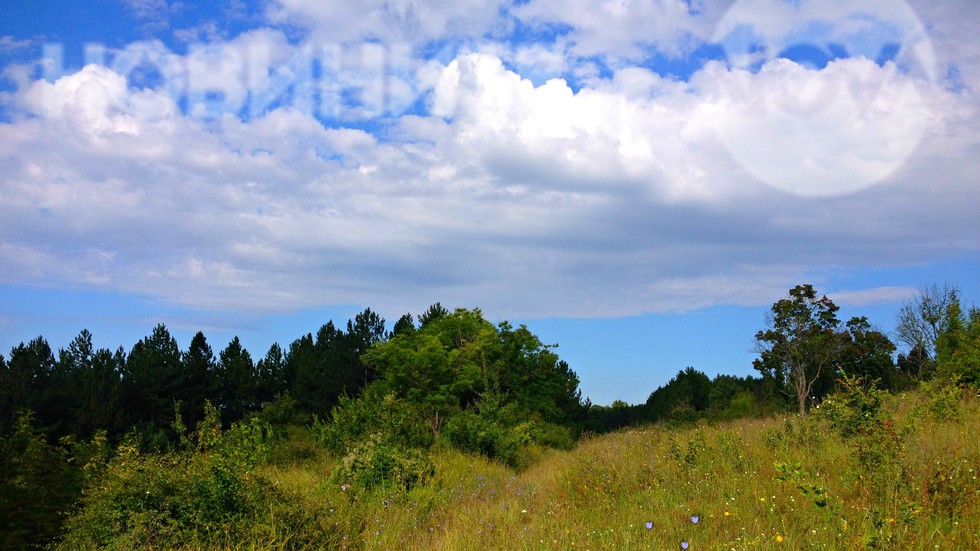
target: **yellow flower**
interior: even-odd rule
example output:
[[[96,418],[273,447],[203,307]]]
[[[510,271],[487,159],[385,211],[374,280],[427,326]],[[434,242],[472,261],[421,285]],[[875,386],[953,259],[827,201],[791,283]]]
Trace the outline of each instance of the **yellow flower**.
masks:
[[[777,535],[776,537],[776,541],[778,542],[782,542],[783,540],[782,536],[781,535]]]
[[[765,497],[761,497],[760,500],[760,502],[764,502],[766,501]]]
[[[727,511],[725,511],[724,514],[724,516],[730,516],[730,513]]]

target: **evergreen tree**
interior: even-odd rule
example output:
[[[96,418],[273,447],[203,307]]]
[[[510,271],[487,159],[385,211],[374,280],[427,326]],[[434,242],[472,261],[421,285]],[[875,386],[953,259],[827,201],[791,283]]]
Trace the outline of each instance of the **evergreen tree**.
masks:
[[[13,428],[19,411],[32,411],[37,412],[45,407],[44,399],[51,396],[45,396],[54,375],[56,363],[51,348],[42,336],[38,336],[27,344],[21,343],[11,350],[10,359],[7,361],[0,387],[0,427],[5,435]],[[48,414],[43,420],[39,420],[39,425],[44,432],[48,432],[51,423],[57,423],[57,419],[53,419]]]
[[[218,368],[220,387],[218,404],[221,412],[221,417],[227,424],[241,419],[249,412],[258,409],[258,387],[259,383],[256,370],[249,352],[241,344],[236,335],[226,348],[219,354]]]
[[[287,390],[286,361],[283,351],[278,343],[272,343],[264,358],[259,360],[256,365],[257,379],[256,400],[261,405],[273,401],[275,397]]]
[[[202,332],[197,332],[192,339],[189,348],[181,357],[180,369],[179,374],[174,373],[178,380],[178,386],[175,390],[175,399],[181,403],[181,412],[184,418],[184,422],[193,427],[204,417],[204,406],[207,401],[217,402],[219,398],[219,379],[216,375],[216,364],[213,352]]]
[[[123,405],[129,417],[127,425],[131,426],[143,424],[160,429],[170,426],[173,419],[175,403],[181,398],[183,381],[181,377],[181,353],[177,343],[163,324],[158,324],[150,335],[137,342],[128,355],[123,376]],[[187,413],[188,409],[182,408],[182,412]]]

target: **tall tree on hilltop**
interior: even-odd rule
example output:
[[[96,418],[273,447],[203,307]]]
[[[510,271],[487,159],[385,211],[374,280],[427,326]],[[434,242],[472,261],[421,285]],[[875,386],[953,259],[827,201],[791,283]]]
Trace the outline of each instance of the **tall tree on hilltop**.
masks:
[[[842,336],[839,332],[838,307],[825,296],[819,296],[811,284],[803,284],[795,287],[789,291],[789,296],[774,303],[766,320],[767,327],[756,334],[756,342],[760,357],[753,362],[754,367],[766,377],[774,378],[796,398],[799,415],[805,415],[808,399],[816,396],[815,390],[826,391],[830,388],[820,388],[818,384],[828,371],[835,369],[843,342]]]

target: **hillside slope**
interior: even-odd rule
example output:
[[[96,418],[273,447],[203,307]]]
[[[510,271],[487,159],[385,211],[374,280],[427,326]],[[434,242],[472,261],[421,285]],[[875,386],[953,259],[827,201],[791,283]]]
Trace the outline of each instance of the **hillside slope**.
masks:
[[[842,418],[830,402],[804,420],[793,417],[749,420],[676,429],[652,426],[586,439],[570,452],[544,452],[533,465],[520,473],[483,459],[450,451],[436,452],[434,480],[405,492],[358,492],[340,487],[329,474],[334,461],[322,456],[300,463],[266,468],[261,475],[294,500],[307,517],[306,533],[283,530],[264,539],[267,546],[300,547],[314,524],[324,543],[341,548],[394,549],[844,549],[875,548],[914,549],[980,549],[980,438],[980,400],[970,396],[959,403],[915,393],[900,397],[885,397],[872,422]],[[861,429],[846,437],[847,427]]]

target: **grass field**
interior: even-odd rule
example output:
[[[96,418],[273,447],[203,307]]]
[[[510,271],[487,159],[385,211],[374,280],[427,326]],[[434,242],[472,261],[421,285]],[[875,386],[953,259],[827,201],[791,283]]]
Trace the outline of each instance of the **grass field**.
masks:
[[[436,450],[434,479],[407,491],[345,489],[331,476],[336,460],[295,434],[279,452],[283,459],[257,473],[286,497],[281,508],[274,505],[255,526],[254,538],[265,546],[285,548],[416,549],[423,550],[556,549],[980,549],[980,437],[980,400],[974,395],[946,405],[920,392],[884,398],[880,423],[847,439],[831,424],[830,416],[817,409],[804,420],[792,416],[673,428],[650,426],[584,439],[571,452],[539,451],[529,467],[521,471],[449,450]]]

